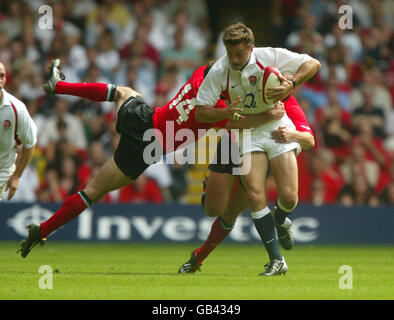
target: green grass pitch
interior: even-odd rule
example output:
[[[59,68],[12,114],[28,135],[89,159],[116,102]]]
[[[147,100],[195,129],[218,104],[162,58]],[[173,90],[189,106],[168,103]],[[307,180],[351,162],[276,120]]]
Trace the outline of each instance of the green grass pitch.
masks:
[[[178,267],[187,260],[191,251],[196,247],[192,244],[185,245],[173,244],[161,245],[157,244],[75,243],[48,242],[42,249],[38,245],[25,260],[15,253],[18,247],[17,243],[7,242],[0,242],[0,299],[93,299],[186,300],[204,299],[208,300],[314,299],[394,299],[393,267],[394,263],[394,251],[392,246],[297,246],[289,252],[283,251],[289,270],[286,276],[268,278],[259,276],[268,260],[265,250],[262,245],[235,245],[221,244],[205,262],[201,271],[194,274],[177,274]],[[39,289],[39,280],[44,274],[39,273],[40,265],[50,265],[53,271],[52,289]],[[353,289],[339,289],[339,279],[346,274],[338,273],[341,265],[348,265],[352,267]]]

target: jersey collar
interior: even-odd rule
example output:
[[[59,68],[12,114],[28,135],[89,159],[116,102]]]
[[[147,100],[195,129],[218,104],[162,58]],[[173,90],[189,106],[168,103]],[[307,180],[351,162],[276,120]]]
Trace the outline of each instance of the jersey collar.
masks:
[[[2,89],[2,97],[0,105],[0,109],[4,107],[5,106],[10,106],[11,104],[6,92],[5,89]]]

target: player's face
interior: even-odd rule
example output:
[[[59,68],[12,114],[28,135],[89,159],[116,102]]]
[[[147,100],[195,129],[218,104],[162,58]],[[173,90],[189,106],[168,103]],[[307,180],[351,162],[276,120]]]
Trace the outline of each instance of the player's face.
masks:
[[[0,65],[0,90],[4,88],[6,81],[6,71],[4,66],[1,62]]]
[[[232,68],[232,69],[241,71],[246,65],[249,61],[253,47],[254,46],[248,46],[244,43],[240,43],[236,45],[230,45],[226,46],[226,50],[229,61]]]

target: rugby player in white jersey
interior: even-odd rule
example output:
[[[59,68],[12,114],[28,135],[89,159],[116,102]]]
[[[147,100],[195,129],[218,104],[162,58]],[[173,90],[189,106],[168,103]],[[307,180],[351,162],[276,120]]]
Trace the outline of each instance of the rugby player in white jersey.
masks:
[[[224,30],[223,39],[227,53],[215,63],[200,86],[197,96],[196,121],[211,123],[223,120],[223,112],[212,108],[220,96],[226,97],[230,103],[241,97],[240,107],[248,114],[263,112],[263,107],[255,95],[255,80],[263,71],[265,67],[272,66],[278,69],[282,73],[279,77],[281,82],[280,86],[269,90],[268,98],[278,101],[287,98],[293,90],[311,78],[320,68],[320,62],[306,54],[300,54],[281,48],[273,48],[269,47],[259,48],[254,47],[254,36],[252,30],[240,22],[229,26]],[[271,136],[271,132],[285,126],[294,129],[294,125],[286,115],[283,118],[252,129],[251,136],[251,143],[240,145],[240,153],[243,157],[243,161],[250,161],[251,169],[240,178],[245,188],[251,209],[254,223],[258,232],[264,236],[263,242],[271,258],[265,273],[269,275],[279,275],[287,272],[287,265],[279,250],[278,240],[276,236],[276,227],[282,236],[282,242],[292,246],[293,239],[290,232],[291,220],[287,217],[295,208],[298,202],[298,170],[296,158],[301,149],[297,142],[281,143],[276,142]],[[273,217],[266,201],[266,179],[269,166],[279,192]]]
[[[4,65],[0,61],[0,153],[0,200],[2,199],[4,192],[8,192],[7,200],[10,200],[14,195],[18,187],[19,180],[24,170],[31,160],[37,140],[37,129],[35,124],[28,112],[25,104],[6,91],[4,88],[6,81],[6,70]],[[17,149],[20,144],[21,149],[18,157]]]

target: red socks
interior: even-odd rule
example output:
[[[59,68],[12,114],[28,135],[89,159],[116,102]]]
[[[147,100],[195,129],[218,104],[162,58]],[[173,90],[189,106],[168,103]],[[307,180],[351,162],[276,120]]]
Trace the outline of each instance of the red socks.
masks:
[[[228,230],[224,229],[219,220],[220,218],[219,216],[214,222],[211,228],[211,231],[206,241],[201,248],[197,250],[196,254],[198,262],[202,263],[205,258],[210,254],[210,252],[214,250],[231,231],[231,229]]]
[[[111,90],[113,85],[109,84],[99,83],[70,83],[62,81],[58,81],[56,85],[55,90],[56,94],[64,94],[76,96],[88,99],[92,101],[110,101]]]
[[[76,217],[87,208],[87,206],[79,193],[76,193],[66,199],[61,208],[56,212],[47,220],[41,224],[41,238],[46,238],[50,234],[71,220]]]

